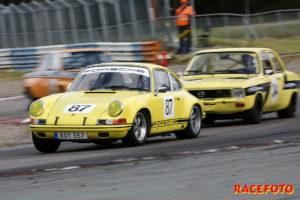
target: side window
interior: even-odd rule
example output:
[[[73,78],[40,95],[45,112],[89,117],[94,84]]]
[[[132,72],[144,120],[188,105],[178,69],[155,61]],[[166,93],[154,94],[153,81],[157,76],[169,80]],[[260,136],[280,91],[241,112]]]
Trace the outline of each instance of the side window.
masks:
[[[166,87],[168,92],[169,91],[171,90],[170,80],[169,79],[168,72],[161,70],[155,70],[154,73],[156,80],[158,89],[160,87]]]
[[[181,84],[176,77],[169,73],[172,86],[173,86],[173,90],[176,91],[181,90],[182,89],[182,85]]]
[[[262,62],[264,71],[267,70],[273,70],[270,59],[269,58],[267,54],[268,53],[261,53]]]
[[[269,56],[273,62],[277,73],[281,73],[283,70],[282,71],[282,66],[280,64],[278,60],[273,53],[268,53]]]

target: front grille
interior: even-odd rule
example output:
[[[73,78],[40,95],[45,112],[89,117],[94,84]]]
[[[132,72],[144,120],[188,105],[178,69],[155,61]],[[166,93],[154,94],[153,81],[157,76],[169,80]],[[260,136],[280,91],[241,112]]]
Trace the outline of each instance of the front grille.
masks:
[[[189,91],[190,93],[200,99],[207,99],[224,98],[230,98],[231,96],[231,90],[227,89],[221,89],[219,90],[193,90]]]

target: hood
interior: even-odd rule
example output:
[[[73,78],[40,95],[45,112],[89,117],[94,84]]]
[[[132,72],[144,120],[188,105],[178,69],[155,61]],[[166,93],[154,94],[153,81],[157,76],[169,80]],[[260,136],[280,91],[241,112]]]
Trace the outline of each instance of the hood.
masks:
[[[233,88],[242,87],[246,84],[243,84],[250,79],[246,77],[228,77],[224,78],[216,77],[212,77],[210,78],[203,78],[184,80],[182,81],[185,87],[185,89],[200,89],[198,88],[205,89],[228,89]]]
[[[87,125],[95,125],[97,120],[105,112],[107,112],[109,106],[112,101],[117,100],[122,101],[122,99],[136,95],[140,93],[136,92],[126,92],[112,91],[92,92],[88,92],[79,91],[75,92],[69,92],[62,95],[53,106],[49,112],[47,124],[54,125],[57,118],[57,125],[77,125],[79,126],[84,124]]]

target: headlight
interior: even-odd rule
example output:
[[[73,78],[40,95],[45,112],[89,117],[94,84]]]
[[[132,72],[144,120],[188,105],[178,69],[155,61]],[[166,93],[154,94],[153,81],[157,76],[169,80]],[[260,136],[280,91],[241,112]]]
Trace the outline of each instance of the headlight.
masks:
[[[239,99],[243,99],[244,97],[244,92],[243,88],[233,88],[232,92],[233,96],[233,98]]]
[[[35,117],[39,116],[43,113],[45,109],[45,106],[43,102],[44,101],[38,100],[34,102],[33,102],[30,107],[30,111],[31,115]]]
[[[115,117],[121,114],[121,113],[123,109],[123,104],[119,101],[113,101],[109,106],[108,113],[110,116]]]

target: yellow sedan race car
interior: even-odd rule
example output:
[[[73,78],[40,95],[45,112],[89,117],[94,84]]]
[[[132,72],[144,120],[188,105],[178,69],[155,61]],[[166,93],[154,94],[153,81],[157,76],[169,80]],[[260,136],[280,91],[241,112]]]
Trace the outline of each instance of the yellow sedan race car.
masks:
[[[247,123],[259,123],[263,113],[267,113],[277,111],[279,117],[283,118],[288,117],[294,117],[299,89],[299,76],[295,73],[288,71],[280,58],[276,52],[270,49],[264,48],[225,48],[223,49],[213,49],[196,52],[191,59],[183,73],[182,78],[185,88],[192,94],[200,99],[204,100],[204,104],[207,115],[204,123],[212,123],[217,119],[241,118]]]
[[[99,144],[109,144],[121,139],[124,144],[130,146],[143,145],[147,137],[171,132],[175,132],[176,137],[180,139],[191,138],[195,138],[199,135],[201,127],[201,121],[204,116],[203,102],[182,88],[182,84],[174,73],[163,67],[153,64],[131,63],[109,63],[88,66],[82,70],[69,88],[68,92],[53,95],[42,98],[32,103],[30,110],[32,137],[36,149],[42,152],[53,152],[57,150],[62,141],[83,142],[93,142]]]

